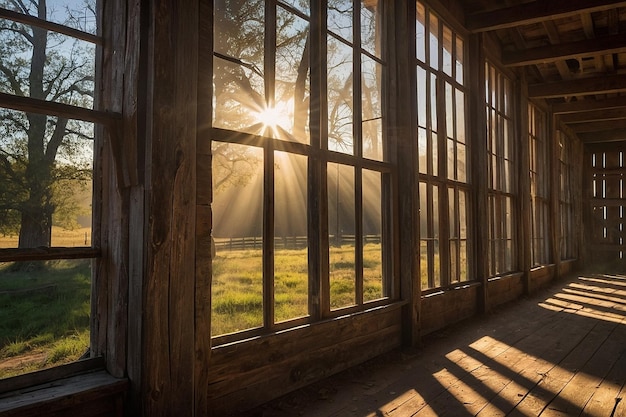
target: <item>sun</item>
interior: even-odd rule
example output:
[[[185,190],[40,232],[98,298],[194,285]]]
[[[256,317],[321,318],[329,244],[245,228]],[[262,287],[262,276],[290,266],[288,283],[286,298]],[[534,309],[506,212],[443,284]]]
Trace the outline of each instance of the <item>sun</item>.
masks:
[[[282,105],[278,102],[276,106],[269,106],[264,108],[255,114],[255,116],[259,123],[262,123],[264,129],[270,129],[273,133],[277,133],[278,127],[280,127],[287,130],[291,123],[291,116],[287,105]]]

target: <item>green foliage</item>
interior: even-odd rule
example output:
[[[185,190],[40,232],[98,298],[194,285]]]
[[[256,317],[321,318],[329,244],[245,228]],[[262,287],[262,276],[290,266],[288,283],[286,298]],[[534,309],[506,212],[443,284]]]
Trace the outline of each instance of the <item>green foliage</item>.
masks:
[[[91,286],[89,261],[47,261],[42,268],[15,268],[10,264],[0,264],[0,378],[11,375],[77,359],[84,353],[89,345],[90,313],[90,298]],[[44,360],[25,366],[7,367],[2,364],[13,357],[25,358],[22,362],[30,364],[29,357],[37,357],[43,355]]]

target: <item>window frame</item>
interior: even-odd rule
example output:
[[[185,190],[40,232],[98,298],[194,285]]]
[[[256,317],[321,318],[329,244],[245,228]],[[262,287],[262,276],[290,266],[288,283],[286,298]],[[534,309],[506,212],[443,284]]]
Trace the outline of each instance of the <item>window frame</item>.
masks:
[[[212,347],[263,335],[272,334],[294,327],[323,321],[349,314],[354,314],[397,302],[399,297],[397,265],[392,256],[397,235],[392,202],[395,194],[397,171],[391,160],[391,150],[383,135],[384,157],[380,160],[363,157],[362,125],[361,96],[362,77],[360,69],[362,55],[382,66],[383,74],[381,82],[384,90],[387,78],[385,56],[378,57],[360,45],[360,2],[354,2],[352,43],[327,29],[325,3],[310,4],[310,16],[283,1],[276,1],[272,4],[309,21],[309,35],[311,40],[331,38],[352,49],[353,133],[353,153],[347,153],[329,149],[327,131],[328,127],[327,73],[326,42],[310,42],[310,102],[309,109],[310,137],[309,144],[211,126],[207,129],[206,140],[250,146],[263,150],[263,252],[263,325],[226,334],[211,335]],[[274,180],[273,172],[275,151],[307,157],[308,175],[307,185],[308,207],[308,294],[309,312],[307,316],[279,322],[275,320],[273,295],[274,277]],[[335,309],[331,309],[329,253],[332,233],[329,229],[328,208],[328,164],[352,167],[354,173],[355,237],[355,305]],[[383,278],[383,298],[364,302],[363,295],[363,170],[381,174],[381,206],[382,237],[381,242]],[[269,85],[273,84],[272,55],[275,51],[275,33],[270,33],[275,27],[275,13],[271,10],[265,25],[265,61],[270,64],[265,77],[269,79]],[[210,48],[211,59],[221,57]],[[385,108],[383,100],[382,116],[384,133]],[[382,24],[390,19],[383,11]],[[384,8],[382,1],[378,7]]]
[[[424,13],[423,32],[424,38],[418,46],[413,61],[416,69],[417,87],[417,113],[415,119],[418,140],[417,155],[418,165],[417,170],[420,199],[419,206],[419,228],[420,282],[422,293],[473,281],[473,267],[472,213],[471,152],[472,146],[469,132],[469,72],[465,62],[468,55],[469,45],[466,34],[448,22],[427,2],[417,2],[417,14]],[[459,147],[465,147],[465,164],[464,179],[459,177],[458,158]],[[430,26],[433,21],[437,21],[437,49],[436,58],[431,49],[433,33]],[[459,127],[457,94],[463,94],[463,126]],[[460,195],[465,195],[465,229],[461,224]],[[451,50],[448,58],[444,60],[445,40],[449,34]],[[462,249],[463,245],[466,249],[465,260],[465,279],[461,275]],[[448,73],[444,67],[447,61],[451,67]],[[448,109],[452,108],[452,117],[446,117]],[[463,141],[459,140],[460,129],[463,129]],[[419,165],[424,156],[426,167]],[[448,153],[452,141],[452,159]],[[424,147],[425,155],[421,154],[420,147]],[[418,73],[424,74],[422,83]],[[416,29],[416,40],[421,33]],[[419,104],[422,97],[426,105]],[[448,166],[451,159],[455,166]],[[423,256],[427,262],[424,268]],[[433,66],[432,59],[438,60]],[[459,62],[462,67],[459,75]],[[426,141],[425,146],[420,143]]]
[[[0,7],[0,18],[39,28],[93,44],[95,48],[94,59],[94,92],[93,108],[88,108],[6,93],[0,93],[0,107],[5,109],[48,116],[55,116],[94,124],[94,142],[92,186],[94,190],[101,188],[100,177],[94,174],[101,169],[101,155],[96,149],[102,146],[105,129],[110,132],[117,132],[122,118],[119,112],[100,110],[101,100],[99,93],[102,80],[102,56],[105,45],[104,38],[101,34],[102,10],[99,0],[97,3],[96,22],[99,34],[94,34],[36,17]],[[95,191],[92,200],[92,237],[90,246],[64,247],[57,246],[21,248],[0,248],[0,263],[37,261],[91,259],[92,303],[90,319],[90,357],[68,363],[45,368],[39,371],[26,373],[0,380],[0,393],[17,390],[76,374],[105,368],[105,362],[101,354],[95,352],[94,340],[98,339],[97,332],[99,327],[95,325],[94,306],[98,291],[95,284],[98,268],[96,264],[102,260],[103,252],[100,246],[100,239],[96,232],[100,228],[101,209],[96,202]]]

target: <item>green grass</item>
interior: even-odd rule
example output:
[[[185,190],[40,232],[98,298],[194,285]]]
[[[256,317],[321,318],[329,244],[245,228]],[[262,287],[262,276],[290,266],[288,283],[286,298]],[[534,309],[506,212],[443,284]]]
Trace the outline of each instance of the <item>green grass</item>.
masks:
[[[213,264],[212,307],[212,336],[263,326],[263,306],[262,259],[261,250],[240,250],[238,251],[220,251]],[[308,315],[308,258],[307,249],[277,249],[275,253],[274,265],[274,299],[275,321],[280,322]],[[335,309],[355,304],[355,278],[354,247],[346,245],[331,248],[330,271],[331,308]],[[366,244],[363,251],[364,269],[364,284],[363,297],[365,302],[383,298],[383,288],[380,244]]]
[[[31,263],[18,268],[13,264],[0,264],[0,378],[44,368],[76,360],[86,351],[89,345],[91,276],[90,260],[70,261],[60,260],[41,263]]]

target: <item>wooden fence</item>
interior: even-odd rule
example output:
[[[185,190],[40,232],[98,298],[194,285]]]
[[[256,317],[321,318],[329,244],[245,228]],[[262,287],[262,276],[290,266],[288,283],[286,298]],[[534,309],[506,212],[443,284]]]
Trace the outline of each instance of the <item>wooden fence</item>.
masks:
[[[253,236],[255,237],[242,237],[220,238],[214,238],[216,251],[253,250],[258,250],[262,249],[263,240],[262,237]],[[308,246],[307,236],[289,236],[287,237],[274,237],[274,249],[302,249]],[[340,235],[342,236],[329,235],[329,242],[331,246],[355,245],[355,235]],[[365,235],[363,240],[364,244],[371,243],[380,243],[381,235]]]

